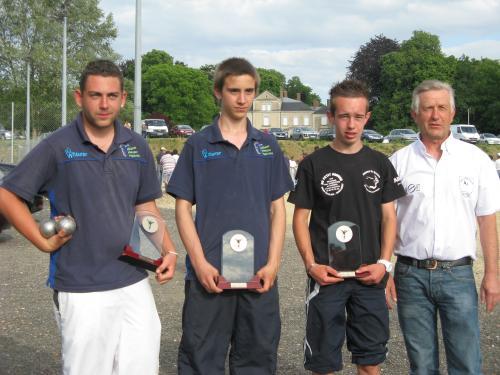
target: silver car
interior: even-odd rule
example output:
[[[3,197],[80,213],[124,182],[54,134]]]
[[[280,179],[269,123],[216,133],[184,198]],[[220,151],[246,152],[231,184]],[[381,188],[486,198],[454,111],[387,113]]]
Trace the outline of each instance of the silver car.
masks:
[[[401,142],[412,142],[418,139],[418,135],[414,130],[410,129],[392,129],[386,138],[389,142],[394,142],[392,141]]]
[[[295,127],[290,130],[290,134],[289,138],[295,140],[317,139],[319,138],[319,133],[311,127]]]

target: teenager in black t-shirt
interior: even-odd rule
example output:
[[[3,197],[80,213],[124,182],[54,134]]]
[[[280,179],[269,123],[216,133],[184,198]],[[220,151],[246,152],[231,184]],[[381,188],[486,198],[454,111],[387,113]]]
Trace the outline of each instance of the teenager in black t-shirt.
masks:
[[[353,363],[357,364],[359,372],[365,374],[378,374],[387,352],[386,345],[389,336],[388,315],[383,286],[386,273],[392,270],[391,258],[396,232],[396,220],[394,200],[405,194],[392,165],[384,155],[363,145],[361,138],[362,131],[370,116],[368,109],[368,93],[363,83],[356,81],[348,80],[335,85],[330,92],[331,106],[328,114],[330,122],[336,127],[336,137],[330,145],[317,151],[305,158],[298,168],[296,190],[290,194],[289,201],[295,204],[293,226],[296,243],[309,275],[309,293],[307,297],[307,320],[305,344],[305,368],[316,374],[328,374],[342,369],[341,349],[346,335]],[[335,263],[339,254],[329,255],[328,228],[341,221],[353,222],[355,230],[347,228],[348,239],[354,237],[359,232],[362,264],[357,269],[354,278],[344,278],[331,265]]]

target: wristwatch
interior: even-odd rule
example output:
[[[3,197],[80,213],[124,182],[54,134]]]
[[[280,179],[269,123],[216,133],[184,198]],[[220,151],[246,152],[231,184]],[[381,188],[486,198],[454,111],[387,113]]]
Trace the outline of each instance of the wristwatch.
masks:
[[[377,264],[383,264],[386,270],[386,272],[391,272],[393,268],[393,264],[389,261],[383,259],[379,259],[377,262]]]

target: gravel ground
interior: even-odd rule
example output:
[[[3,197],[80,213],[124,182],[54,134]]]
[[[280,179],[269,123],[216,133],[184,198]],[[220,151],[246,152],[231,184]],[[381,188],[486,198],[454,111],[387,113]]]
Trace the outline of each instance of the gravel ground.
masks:
[[[11,228],[0,235],[0,257],[4,260],[0,265],[0,374],[60,374],[60,339],[53,316],[51,301],[51,290],[44,286],[48,265],[48,256],[38,251]],[[282,333],[279,350],[278,374],[297,375],[306,374],[303,368],[302,341],[304,333],[304,315],[305,277],[303,266],[294,242],[289,219],[282,265],[279,276],[282,322]],[[177,349],[181,334],[181,316],[183,297],[183,278],[185,270],[181,256],[174,279],[167,285],[159,286],[151,279],[163,328],[160,364],[160,374],[176,374],[176,361]],[[500,374],[500,329],[500,310],[499,306],[492,314],[486,314],[483,306],[480,310],[481,338],[484,370],[484,374]],[[402,335],[399,329],[396,311],[391,311],[391,338],[389,342],[389,355],[382,369],[382,373],[396,375],[408,373],[408,367]],[[180,254],[185,254],[174,224],[173,201],[169,198],[162,198],[159,203]],[[339,374],[356,374],[355,367],[350,364],[350,355],[344,351],[344,370]],[[475,267],[477,276],[482,274],[482,261],[477,261]],[[45,210],[35,216],[43,219],[48,214]],[[293,208],[287,204],[289,218]],[[500,227],[500,214],[497,221]],[[476,279],[480,283],[480,276]],[[446,369],[443,362],[442,369]]]

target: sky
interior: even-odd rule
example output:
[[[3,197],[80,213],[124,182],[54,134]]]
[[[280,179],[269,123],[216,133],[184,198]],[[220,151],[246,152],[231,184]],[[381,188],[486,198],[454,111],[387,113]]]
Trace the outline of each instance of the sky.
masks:
[[[458,56],[464,55],[478,59],[483,58],[500,59],[500,0],[458,0],[454,1],[436,0],[354,0],[348,1],[314,0],[142,0],[142,54],[155,49],[166,51],[175,59],[195,68],[205,64],[216,64],[228,57],[237,56],[246,58],[257,67],[278,70],[288,79],[296,75],[326,102],[330,85],[345,78],[349,62],[360,47],[375,36],[380,34],[400,42],[411,38],[413,31],[422,30],[439,36],[444,54]],[[106,15],[111,13],[118,30],[118,35],[112,47],[125,59],[135,58],[135,0],[100,0],[100,7]]]

